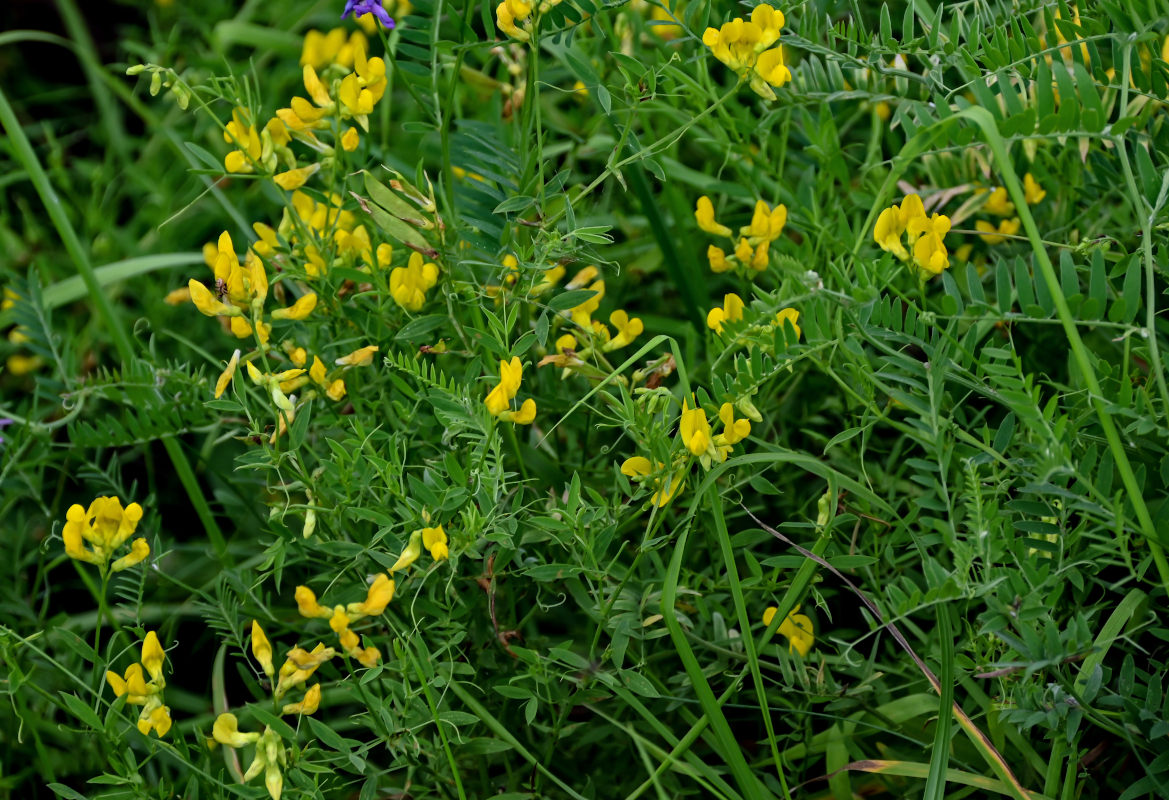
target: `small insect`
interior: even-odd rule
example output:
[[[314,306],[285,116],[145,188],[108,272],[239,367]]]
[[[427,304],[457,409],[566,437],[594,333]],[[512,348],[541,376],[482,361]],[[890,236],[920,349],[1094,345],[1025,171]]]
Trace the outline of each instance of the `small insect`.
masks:
[[[216,296],[218,300],[222,301],[227,297],[228,291],[228,287],[225,280],[221,278],[216,278]]]

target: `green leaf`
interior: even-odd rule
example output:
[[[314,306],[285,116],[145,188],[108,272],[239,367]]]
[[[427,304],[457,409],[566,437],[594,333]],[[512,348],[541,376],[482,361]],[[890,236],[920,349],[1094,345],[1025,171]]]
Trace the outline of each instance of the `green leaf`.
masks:
[[[450,320],[447,314],[431,314],[412,319],[402,326],[394,337],[395,341],[414,341],[431,338],[431,333],[441,327]]]
[[[570,309],[580,305],[600,293],[590,289],[576,289],[564,292],[552,298],[549,302],[549,308],[554,311],[562,311]]]
[[[62,691],[60,695],[70,713],[71,713],[82,722],[95,730],[101,731],[104,727],[100,718],[94,710],[76,696]]]

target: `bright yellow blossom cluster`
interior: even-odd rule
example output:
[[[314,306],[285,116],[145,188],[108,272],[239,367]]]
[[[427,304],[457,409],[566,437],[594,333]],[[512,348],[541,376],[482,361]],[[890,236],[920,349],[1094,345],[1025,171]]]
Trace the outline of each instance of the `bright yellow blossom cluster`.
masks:
[[[287,756],[286,749],[280,737],[270,726],[266,726],[263,733],[250,732],[246,733],[239,730],[237,717],[231,713],[223,713],[218,716],[213,727],[213,737],[216,742],[232,748],[241,748],[255,744],[255,754],[252,762],[243,775],[244,782],[248,782],[263,772],[265,777],[265,785],[272,800],[280,800],[283,787],[283,776],[281,768],[287,766]]]
[[[723,306],[711,308],[707,316],[707,326],[719,335],[723,334],[723,324],[738,322],[744,320],[745,303],[737,294],[727,293],[724,297]],[[802,332],[798,323],[799,313],[795,308],[785,308],[776,313],[773,319],[768,322],[766,327],[781,327],[788,323],[792,328],[797,341],[800,337]]]
[[[621,472],[636,482],[649,481],[654,491],[650,501],[661,508],[671,501],[684,486],[691,457],[697,458],[704,469],[708,469],[715,463],[721,463],[728,458],[734,446],[748,437],[751,431],[751,419],[735,417],[735,406],[729,402],[721,403],[716,417],[722,425],[721,432],[715,433],[704,409],[699,404],[692,407],[684,397],[678,424],[677,436],[679,447],[668,466],[658,461],[655,466],[647,457],[635,456],[625,460],[621,466]]]
[[[749,82],[752,90],[765,99],[774,100],[776,96],[772,87],[781,87],[791,79],[791,71],[785,66],[782,47],[771,47],[779,40],[785,20],[783,13],[767,4],[760,4],[753,9],[749,20],[737,17],[718,28],[707,28],[703,35],[703,42],[716,58]]]
[[[709,234],[729,238],[732,246],[730,256],[724,249],[714,245],[708,247],[707,255],[711,270],[716,273],[732,271],[745,276],[755,275],[767,269],[769,262],[769,250],[771,243],[781,236],[787,220],[787,208],[782,203],[772,208],[762,200],[757,201],[750,224],[741,227],[737,238],[730,228],[717,222],[712,202],[708,196],[701,196],[696,203],[695,217],[700,229]]]
[[[923,275],[935,276],[950,266],[948,250],[943,240],[951,225],[949,217],[935,213],[931,216],[926,215],[922,201],[917,194],[906,196],[900,206],[894,205],[882,211],[874,227],[874,239],[882,249],[893,254],[903,261],[909,261],[911,252],[902,243],[901,238],[904,233],[912,250],[913,262]]]
[[[999,186],[990,192],[981,210],[1001,218],[997,224],[984,220],[976,220],[975,227],[983,241],[992,246],[1006,241],[1007,237],[1016,235],[1021,228],[1021,221],[1015,214],[1015,205],[1008,200],[1006,189]],[[1029,205],[1037,205],[1047,194],[1029,171],[1024,177],[1024,188],[1025,202]]]
[[[442,524],[434,527],[426,527],[413,531],[406,546],[393,565],[389,568],[389,573],[393,574],[407,568],[417,561],[421,555],[423,548],[427,549],[435,560],[443,560],[449,558],[449,541]]]
[[[143,515],[143,510],[137,502],[123,508],[119,497],[99,497],[92,501],[88,510],[76,503],[67,510],[67,520],[62,531],[66,554],[73,559],[97,565],[102,572],[118,572],[142,562],[150,553],[149,545],[145,538],[135,538],[128,553],[109,563],[115,553],[136,532],[137,526]]]
[[[238,338],[246,338],[255,334],[261,345],[267,345],[272,325],[264,320],[264,307],[270,288],[263,261],[255,248],[249,248],[242,266],[235,250],[230,234],[226,231],[220,236],[214,252],[205,249],[205,258],[213,270],[215,292],[196,279],[190,279],[188,286],[191,300],[199,311],[206,315],[226,318],[232,333]],[[275,321],[292,321],[304,319],[316,308],[317,294],[306,291],[293,305],[274,310],[269,317]]]
[[[435,286],[438,280],[439,272],[437,265],[430,262],[425,262],[421,254],[414,250],[410,256],[407,266],[394,268],[390,275],[390,293],[396,303],[407,311],[416,312],[421,310],[426,300],[426,292]]]
[[[530,40],[532,27],[531,22],[534,11],[544,13],[561,2],[561,0],[545,0],[537,5],[527,0],[505,0],[496,7],[496,26],[503,33],[516,40],[525,42]]]
[[[814,631],[812,621],[807,615],[798,614],[799,606],[796,606],[780,624],[777,631],[789,641],[789,652],[798,651],[801,657],[806,657],[814,643]],[[770,626],[778,609],[774,607],[768,607],[763,613],[763,622],[765,626]]]
[[[137,728],[144,735],[148,735],[153,729],[159,737],[165,736],[172,724],[169,708],[163,703],[162,694],[165,684],[162,667],[165,660],[165,653],[155,632],[149,631],[142,642],[140,663],[131,664],[122,676],[108,670],[105,678],[118,697],[126,696],[126,704],[142,706],[137,723]],[[145,680],[145,674],[149,674],[150,680]]]
[[[331,608],[319,604],[315,594],[305,585],[296,586],[295,597],[300,614],[305,617],[328,619],[330,628],[336,633],[345,652],[366,667],[374,667],[381,658],[380,651],[372,645],[362,648],[359,636],[350,629],[350,625],[364,617],[381,615],[392,599],[396,583],[385,573],[378,573],[368,588],[365,600],[344,605],[337,604]]]
[[[534,399],[530,398],[525,399],[518,411],[512,411],[511,405],[519,390],[522,379],[523,366],[519,358],[514,356],[508,361],[500,360],[500,382],[488,392],[484,402],[489,412],[500,419],[522,425],[531,424],[534,420],[537,408]]]

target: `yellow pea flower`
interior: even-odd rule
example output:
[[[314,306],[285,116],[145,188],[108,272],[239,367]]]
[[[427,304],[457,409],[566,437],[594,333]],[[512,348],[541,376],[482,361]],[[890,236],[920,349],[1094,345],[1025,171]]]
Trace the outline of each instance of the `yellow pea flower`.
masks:
[[[207,316],[238,316],[243,313],[239,308],[227,305],[218,299],[199,281],[191,279],[188,285],[191,300],[199,311]]]
[[[298,298],[294,304],[288,307],[274,310],[271,315],[272,319],[277,320],[302,320],[308,316],[316,307],[318,300],[318,296],[314,293],[310,292]]]
[[[390,289],[391,295],[397,304],[408,311],[420,311],[426,299],[426,292],[436,285],[439,273],[437,265],[429,262],[424,263],[423,257],[416,251],[411,253],[407,266],[393,269],[390,276]]]
[[[304,617],[313,618],[327,618],[332,615],[332,611],[324,607],[318,603],[315,593],[306,586],[301,585],[296,587],[294,596],[297,604],[299,613]]]
[[[226,367],[217,380],[214,391],[214,398],[219,399],[222,395],[231,381],[234,375],[240,359],[241,351],[237,348],[233,354]]]
[[[1033,205],[1037,204],[1043,200],[1047,193],[1038,183],[1029,171],[1024,177],[1024,186],[1025,202],[1029,205]],[[1165,41],[1169,44],[1169,36]]]
[[[996,245],[1006,241],[1006,237],[1015,235],[1019,231],[1021,224],[1019,217],[1000,220],[997,226],[982,220],[977,220],[975,224],[976,230],[980,232],[980,238],[989,245]]]
[[[779,203],[773,210],[765,201],[759,200],[756,204],[750,224],[740,229],[741,235],[753,240],[773,242],[781,236],[787,220],[787,209],[785,205]]]
[[[509,410],[511,401],[518,392],[522,378],[522,364],[519,358],[513,356],[510,361],[500,360],[500,382],[488,394],[484,401],[490,414],[498,417]]]
[[[776,313],[775,322],[777,326],[783,327],[785,322],[791,326],[795,335],[796,342],[800,339],[802,332],[800,326],[798,325],[799,313],[796,309],[786,308]]]
[[[910,223],[915,220],[925,219],[926,215],[923,202],[918,194],[912,194],[905,197],[902,202],[899,209],[900,218],[902,226],[907,230],[910,244],[915,242],[917,235],[910,228]]]
[[[801,657],[806,657],[814,642],[814,633],[812,621],[808,616],[795,613],[800,609],[797,605],[779,626],[778,632],[789,640],[789,652],[798,651]],[[774,607],[769,607],[764,611],[763,618],[764,625],[769,627],[778,609]]]
[[[992,191],[982,209],[988,213],[1003,217],[1011,216],[1014,212],[1015,208],[1013,203],[1009,201],[1007,190],[1003,187],[998,187]]]
[[[390,567],[389,572],[391,574],[406,568],[413,564],[421,556],[422,548],[422,534],[421,530],[416,530],[411,535],[407,545],[399,556],[394,565]]]
[[[336,360],[334,364],[342,366],[359,367],[370,366],[372,363],[373,354],[379,351],[379,346],[371,345],[359,349],[347,355]]]
[[[640,318],[630,318],[625,310],[616,310],[609,317],[610,323],[617,329],[617,335],[608,341],[602,348],[603,352],[608,352],[625,347],[644,331],[644,324]]]
[[[712,446],[712,436],[710,426],[704,410],[699,407],[689,408],[684,398],[680,424],[680,434],[683,444],[693,455],[701,457],[707,455]]]
[[[676,473],[654,478],[653,482],[654,492],[651,498],[651,503],[658,507],[665,507],[682,487],[684,483],[684,472],[680,471]],[[635,456],[624,461],[619,471],[633,480],[639,482],[650,476],[655,471],[647,457]],[[666,466],[659,461],[656,468],[659,472]]]
[[[893,253],[896,257],[902,260],[907,260],[909,255],[901,241],[901,237],[905,230],[905,223],[902,218],[901,210],[896,204],[883,210],[879,216],[874,227],[873,235],[876,242],[884,251]]]
[[[707,256],[711,270],[716,273],[722,273],[733,269],[733,264],[727,260],[726,254],[724,250],[714,245],[709,245],[707,252]]]
[[[914,245],[914,260],[918,267],[928,274],[937,275],[949,266],[948,251],[943,240],[951,225],[949,217],[935,213],[931,218],[919,217],[910,221],[906,230],[916,238]]]
[[[360,141],[360,137],[355,127],[349,127],[344,133],[341,138],[341,147],[347,152],[352,152],[358,148]]]
[[[304,185],[310,177],[320,170],[320,163],[314,163],[307,166],[288,170],[280,173],[273,176],[273,181],[281,188],[287,191],[292,191],[298,189]]]
[[[743,319],[744,303],[738,295],[733,293],[729,293],[724,296],[724,306],[712,308],[708,313],[706,321],[709,328],[713,329],[716,333],[722,334],[724,322],[735,322]]]
[[[434,559],[439,560],[449,558],[448,539],[443,527],[440,525],[436,527],[427,527],[422,529],[422,536],[423,546],[428,549]]]
[[[111,572],[119,572],[129,568],[143,561],[149,556],[150,550],[149,545],[144,538],[137,538],[131,544],[131,552],[114,561],[111,565]]]
[[[92,502],[87,510],[76,503],[67,510],[66,520],[62,533],[66,554],[73,559],[94,564],[104,571],[116,551],[134,534],[144,512],[139,504],[133,502],[123,510],[119,497],[99,497]],[[149,547],[144,538],[132,544],[130,554],[116,560],[110,568],[114,571],[120,571],[141,562],[149,553]]]
[[[522,42],[528,42],[531,34],[517,26],[517,22],[522,23],[531,12],[531,5],[521,0],[506,0],[498,5],[496,9],[496,26],[501,33]]]
[[[245,733],[238,730],[238,718],[233,713],[220,713],[213,724],[213,737],[218,743],[235,748],[241,748],[258,741],[262,735],[258,733]]]
[[[719,417],[724,426],[722,434],[723,443],[730,445],[736,444],[751,434],[751,422],[747,419],[734,419],[734,406],[728,402],[721,405],[719,413]]]
[[[144,639],[141,651],[141,662],[156,683],[162,683],[162,668],[165,658],[165,654],[155,631],[149,631]]]
[[[382,614],[394,596],[395,582],[385,573],[379,573],[367,591],[366,599],[362,602],[350,604],[346,609],[356,615],[376,616]]]
[[[281,712],[282,715],[289,715],[293,714],[310,715],[314,713],[318,710],[322,694],[319,682],[306,691],[303,700],[297,703],[283,705]]]
[[[696,206],[695,217],[700,229],[712,235],[729,237],[733,234],[729,227],[716,223],[713,205],[709,197],[704,195],[698,198]]]
[[[265,674],[270,678],[275,674],[275,670],[272,658],[272,647],[258,621],[253,619],[251,631],[251,647],[253,655],[260,664]]]

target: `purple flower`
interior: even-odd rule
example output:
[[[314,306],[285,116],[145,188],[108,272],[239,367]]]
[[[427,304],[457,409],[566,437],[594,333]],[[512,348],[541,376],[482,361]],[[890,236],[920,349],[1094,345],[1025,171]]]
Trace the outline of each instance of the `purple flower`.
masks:
[[[0,419],[0,429],[1,429],[13,423],[13,420],[5,418],[6,419]],[[3,437],[0,437],[0,443],[3,443],[4,441]]]
[[[347,0],[341,19],[345,19],[351,12],[356,16],[361,16],[368,13],[373,13],[385,28],[394,29],[395,23],[383,6],[381,0]]]

